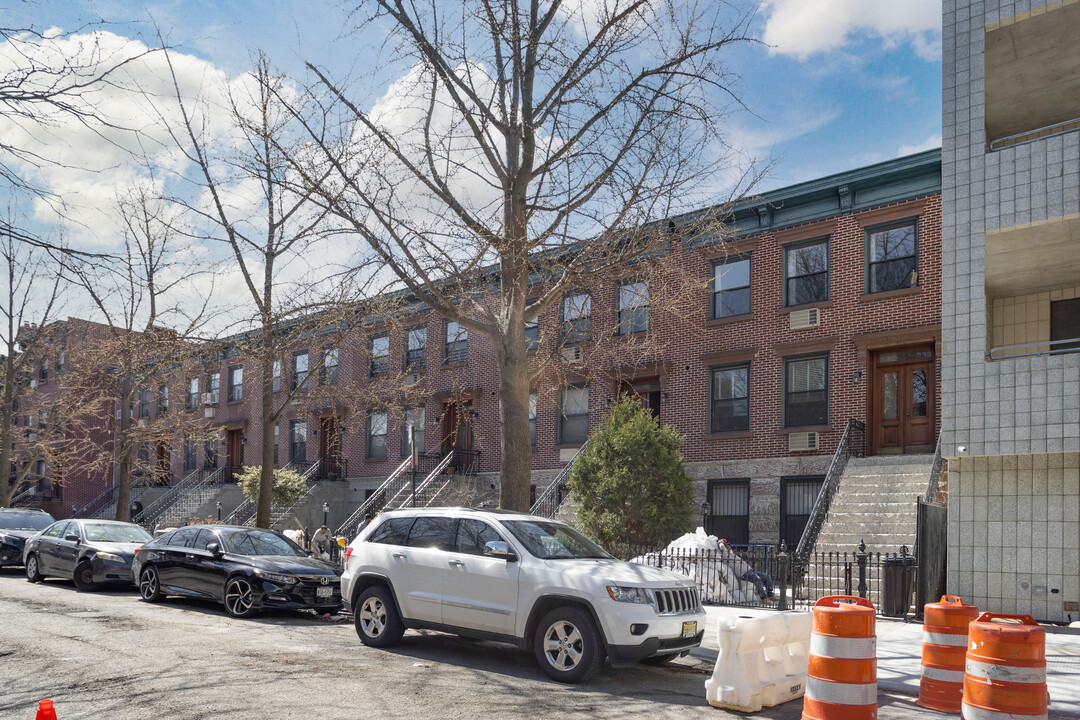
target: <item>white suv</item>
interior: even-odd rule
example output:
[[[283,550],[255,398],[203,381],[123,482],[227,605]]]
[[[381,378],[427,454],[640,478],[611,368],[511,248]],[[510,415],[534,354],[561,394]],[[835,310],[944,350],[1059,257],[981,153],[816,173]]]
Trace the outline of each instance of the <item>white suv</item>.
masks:
[[[688,652],[702,642],[705,616],[694,581],[682,575],[661,569],[619,561],[569,526],[540,517],[503,511],[456,508],[425,508],[384,512],[348,546],[341,587],[345,607],[354,613],[356,630],[363,644],[380,648],[396,644],[407,628],[435,629],[475,638],[507,642],[533,651],[540,666],[553,680],[579,682],[596,672],[606,655],[616,667],[643,661],[656,665]]]

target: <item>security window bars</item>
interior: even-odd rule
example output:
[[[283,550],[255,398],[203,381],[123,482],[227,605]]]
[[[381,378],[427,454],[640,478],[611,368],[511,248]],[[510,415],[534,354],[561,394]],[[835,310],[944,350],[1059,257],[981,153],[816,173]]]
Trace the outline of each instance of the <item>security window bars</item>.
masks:
[[[373,412],[368,415],[367,438],[367,448],[366,457],[369,459],[384,459],[386,455],[387,414],[384,410],[377,412]]]
[[[784,367],[784,423],[784,427],[817,426],[828,425],[828,355],[817,356],[786,359]]]
[[[749,256],[738,256],[714,262],[712,268],[711,319],[719,319],[748,314],[751,310],[751,261]]]
[[[536,444],[536,429],[537,407],[537,397],[535,392],[531,392],[529,398],[529,421],[530,443],[534,448]]]
[[[917,221],[909,221],[901,224],[867,230],[867,292],[874,293],[911,287],[915,285],[917,266]]]
[[[237,402],[243,399],[243,368],[239,366],[233,366],[228,369],[228,402]]]
[[[561,336],[565,343],[570,344],[588,341],[591,336],[591,296],[585,292],[580,294],[568,295],[563,298],[562,309]]]
[[[167,384],[162,384],[158,386],[157,397],[157,414],[159,415],[167,413],[169,408],[169,388]]]
[[[307,423],[303,420],[290,420],[289,457],[289,461],[293,463],[301,462],[306,462],[306,451]]]
[[[829,300],[829,273],[828,238],[785,247],[785,306],[793,306]]]
[[[424,437],[425,419],[425,409],[423,405],[405,407],[403,414],[401,445],[401,456],[408,456],[411,452],[411,447],[409,443],[409,427],[413,428],[414,441],[419,453],[423,453],[425,445]]]
[[[306,389],[305,383],[309,369],[309,356],[307,351],[302,351],[294,353],[292,363],[292,382],[291,389],[295,390],[303,385]]]
[[[369,344],[370,361],[369,370],[369,377],[373,378],[387,376],[389,369],[389,358],[390,354],[389,345],[389,336],[385,334],[370,337]]]
[[[719,538],[724,539],[730,544],[749,544],[749,511],[750,483],[748,479],[738,480],[710,481],[708,491],[708,501],[710,509],[710,522],[709,532]]]
[[[646,332],[649,327],[649,287],[645,280],[619,285],[616,298],[618,334],[628,334]]]
[[[405,363],[405,372],[410,373],[419,372],[424,370],[426,366],[426,327],[419,327],[408,330],[406,334]]]
[[[199,402],[199,378],[190,378],[187,383],[187,392],[185,400],[185,407],[190,410],[198,408]]]
[[[141,389],[139,392],[139,397],[138,418],[147,418],[150,416],[151,394],[149,389]]]
[[[465,362],[467,358],[468,329],[454,321],[446,321],[444,325],[444,364]]]
[[[790,550],[796,548],[808,522],[825,477],[808,477],[781,478],[781,515],[780,538]]]
[[[710,431],[714,433],[724,432],[745,431],[749,430],[750,398],[750,368],[749,364],[735,366],[716,367],[711,369]]]
[[[321,380],[322,384],[327,385],[337,384],[339,375],[338,367],[339,359],[339,353],[338,348],[324,348],[321,372],[322,374]]]
[[[589,423],[589,391],[586,385],[567,387],[560,391],[559,403],[558,444],[580,445],[587,439]]]

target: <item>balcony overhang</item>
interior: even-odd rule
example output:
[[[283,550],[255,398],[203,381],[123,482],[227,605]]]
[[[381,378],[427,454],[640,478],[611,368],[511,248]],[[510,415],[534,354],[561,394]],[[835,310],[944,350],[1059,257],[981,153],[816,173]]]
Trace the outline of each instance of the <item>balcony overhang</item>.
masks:
[[[985,235],[985,284],[987,297],[1009,297],[1030,294],[1080,284],[1080,213],[1055,219],[989,231]]]
[[[1080,45],[1077,41],[1077,29],[1080,25],[1080,1],[1062,0],[987,26],[985,40],[985,110],[987,143],[1029,133],[1037,136],[1040,129],[1080,119]]]

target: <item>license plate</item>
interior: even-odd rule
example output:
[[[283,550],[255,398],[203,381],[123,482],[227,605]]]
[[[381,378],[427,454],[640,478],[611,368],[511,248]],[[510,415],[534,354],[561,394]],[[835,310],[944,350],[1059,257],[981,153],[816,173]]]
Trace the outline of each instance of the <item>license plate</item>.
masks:
[[[682,627],[682,638],[691,638],[696,636],[697,632],[697,621],[691,621],[689,622],[683,622]]]
[[[316,597],[322,598],[325,597],[333,597],[334,593],[334,588],[330,586],[323,587],[316,587]]]

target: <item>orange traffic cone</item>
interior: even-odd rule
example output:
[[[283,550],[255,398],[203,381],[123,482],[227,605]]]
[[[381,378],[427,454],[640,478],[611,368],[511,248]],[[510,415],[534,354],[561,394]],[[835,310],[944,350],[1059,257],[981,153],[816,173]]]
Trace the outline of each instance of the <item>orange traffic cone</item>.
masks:
[[[39,706],[35,720],[57,720],[57,716],[54,709],[52,700],[49,699],[39,701]]]

